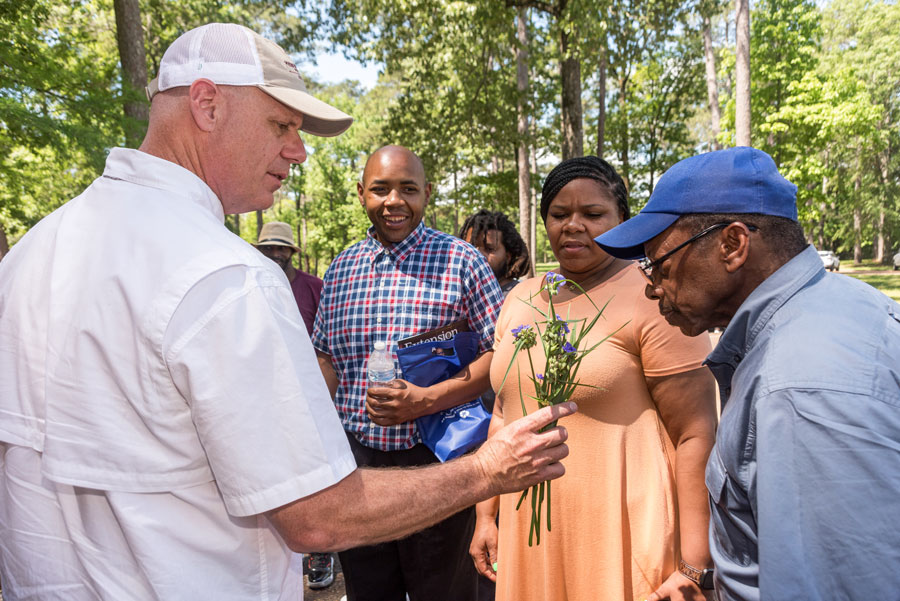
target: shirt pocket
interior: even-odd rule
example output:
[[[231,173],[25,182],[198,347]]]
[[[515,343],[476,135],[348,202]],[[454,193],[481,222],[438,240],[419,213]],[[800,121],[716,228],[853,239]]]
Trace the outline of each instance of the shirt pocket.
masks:
[[[711,521],[713,528],[712,534],[713,542],[728,559],[744,566],[751,565],[755,554],[751,552],[751,535],[755,540],[753,521],[749,503],[741,501],[744,497],[737,485],[727,471],[716,447],[714,447],[709,459],[705,476],[706,485],[712,501]]]

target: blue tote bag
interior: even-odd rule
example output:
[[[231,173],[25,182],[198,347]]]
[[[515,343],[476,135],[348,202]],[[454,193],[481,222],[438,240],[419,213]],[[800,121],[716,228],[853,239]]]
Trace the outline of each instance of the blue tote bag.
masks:
[[[479,398],[434,414],[416,418],[416,424],[425,445],[443,462],[463,454],[482,443],[487,437],[490,416]],[[479,333],[464,331],[457,333],[451,340],[431,340],[396,350],[404,379],[418,386],[426,387],[454,376],[478,355]]]

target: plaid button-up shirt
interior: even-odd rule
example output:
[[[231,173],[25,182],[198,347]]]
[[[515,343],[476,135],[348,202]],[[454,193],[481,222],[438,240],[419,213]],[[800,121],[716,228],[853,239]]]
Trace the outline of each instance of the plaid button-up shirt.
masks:
[[[374,228],[370,228],[366,238],[340,254],[325,273],[324,287],[316,318],[312,341],[316,349],[331,356],[339,382],[335,403],[345,429],[366,446],[385,451],[407,449],[421,441],[414,421],[385,428],[374,424],[366,414],[367,361],[375,341],[385,340],[394,354],[398,377],[399,367],[396,361],[396,344],[398,340],[426,332],[465,318],[471,330],[480,333],[480,351],[491,350],[495,325],[503,299],[498,283],[486,260],[474,247],[450,235],[427,228],[422,223],[401,242],[388,249],[374,238]]]

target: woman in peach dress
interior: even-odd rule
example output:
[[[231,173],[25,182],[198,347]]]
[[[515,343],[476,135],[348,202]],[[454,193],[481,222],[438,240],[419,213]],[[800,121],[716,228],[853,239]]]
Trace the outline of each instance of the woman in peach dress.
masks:
[[[703,470],[715,436],[715,391],[712,377],[701,363],[710,350],[708,335],[690,339],[664,321],[655,304],[644,295],[646,280],[636,264],[606,255],[592,239],[629,217],[625,184],[609,164],[594,156],[564,161],[549,174],[542,191],[541,214],[562,275],[580,285],[586,292],[564,285],[554,299],[555,311],[568,319],[593,318],[597,307],[608,305],[584,342],[586,349],[613,332],[612,336],[584,358],[578,373],[579,381],[597,388],[578,387],[572,397],[580,411],[565,420],[570,454],[564,461],[566,475],[552,483],[552,532],[542,532],[539,545],[528,547],[530,500],[517,512],[518,493],[481,502],[471,552],[480,573],[497,582],[497,601],[580,601],[642,599],[702,600],[707,593],[687,576],[711,566],[707,538],[709,516]],[[497,323],[491,377],[494,388],[500,387],[514,351],[512,328],[542,319],[523,300],[546,307],[543,276],[521,282],[508,296]],[[521,384],[528,413],[536,410],[527,357],[521,354],[497,396],[490,431],[523,416],[518,389]],[[531,352],[538,372],[545,361],[540,343]],[[499,532],[495,521],[499,509]]]

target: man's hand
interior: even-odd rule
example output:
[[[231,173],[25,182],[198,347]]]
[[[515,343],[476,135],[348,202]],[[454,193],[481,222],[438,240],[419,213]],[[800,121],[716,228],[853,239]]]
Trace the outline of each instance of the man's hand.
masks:
[[[474,455],[495,494],[517,492],[546,480],[556,479],[566,472],[560,461],[570,453],[567,445],[563,444],[567,438],[565,427],[557,426],[542,433],[537,431],[558,419],[577,412],[577,405],[571,401],[557,405],[543,408],[504,427],[486,441]]]
[[[390,426],[408,422],[433,412],[429,410],[432,404],[425,394],[426,389],[400,379],[394,379],[388,386],[368,388],[366,395],[366,409],[373,422],[380,426]]]
[[[500,429],[485,442],[479,450],[447,462],[404,469],[359,468],[334,485],[291,502],[267,513],[279,533],[294,552],[341,550],[405,537],[448,517],[467,507],[503,493],[520,491],[542,481],[557,478],[565,472],[559,461],[568,455],[566,430],[560,426],[538,434],[539,429],[576,411],[576,405],[570,402],[540,410]]]
[[[496,583],[496,573],[492,565],[497,561],[498,529],[495,520],[479,516],[476,523],[469,551],[475,565],[477,572]]]

